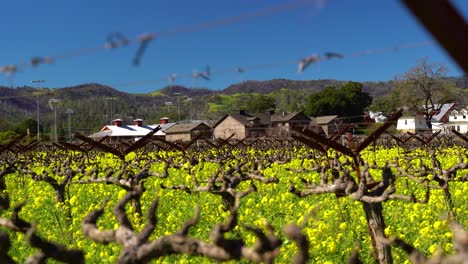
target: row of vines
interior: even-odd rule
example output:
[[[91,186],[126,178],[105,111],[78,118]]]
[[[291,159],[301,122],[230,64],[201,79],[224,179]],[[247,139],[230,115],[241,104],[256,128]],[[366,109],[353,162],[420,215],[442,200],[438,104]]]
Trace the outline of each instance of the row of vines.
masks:
[[[215,143],[197,141],[183,145],[143,138],[140,142],[112,146],[82,138],[80,143],[64,143],[52,145],[22,144],[20,138],[2,147],[0,170],[0,263],[151,263],[209,263],[221,261],[296,263],[465,263],[468,252],[468,234],[465,230],[468,225],[468,154],[461,134],[459,143],[448,146],[433,146],[432,137],[421,138],[419,147],[404,147],[401,138],[392,147],[375,143],[385,130],[383,126],[367,138],[356,140],[322,136],[306,130],[297,131],[290,140],[251,143],[222,141]]]

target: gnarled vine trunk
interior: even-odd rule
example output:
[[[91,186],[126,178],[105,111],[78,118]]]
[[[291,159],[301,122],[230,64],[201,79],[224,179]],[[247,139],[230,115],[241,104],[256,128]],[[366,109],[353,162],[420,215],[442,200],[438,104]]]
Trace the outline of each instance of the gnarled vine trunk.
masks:
[[[384,231],[385,229],[385,224],[383,216],[382,207],[382,203],[369,203],[363,202],[363,208],[365,212],[368,225],[369,235],[370,233],[373,248],[374,250],[374,256],[376,263],[383,264],[388,264],[393,263],[393,259],[391,253],[391,245],[385,244],[380,240],[376,238],[381,237],[385,237]]]

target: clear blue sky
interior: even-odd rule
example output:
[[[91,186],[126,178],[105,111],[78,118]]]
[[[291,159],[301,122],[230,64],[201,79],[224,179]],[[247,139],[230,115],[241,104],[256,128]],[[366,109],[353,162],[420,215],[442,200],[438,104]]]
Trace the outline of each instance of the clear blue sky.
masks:
[[[131,65],[139,43],[112,50],[101,49],[85,55],[56,59],[52,64],[41,64],[36,67],[26,67],[10,77],[0,73],[0,85],[9,86],[31,85],[31,80],[42,79],[47,81],[43,86],[57,88],[93,82],[110,85],[119,90],[132,93],[145,93],[160,89],[168,84],[166,77],[173,73],[179,74],[174,84],[221,89],[243,80],[267,80],[275,78],[283,78],[304,80],[329,78],[341,80],[368,81],[387,81],[415,66],[420,58],[427,57],[432,62],[438,62],[448,66],[450,76],[461,76],[461,70],[398,0],[317,0],[303,6],[249,19],[244,15],[234,23],[205,28],[170,35],[157,33],[175,30],[253,12],[295,1],[279,0],[173,0],[169,1],[143,0],[134,1],[106,0],[84,0],[74,1],[52,0],[17,0],[3,2],[0,11],[2,34],[0,45],[0,65],[27,63],[33,57],[54,57],[83,49],[104,47],[108,35],[113,32],[120,32],[127,38],[132,40],[144,33],[155,33],[156,37],[148,46],[138,67]],[[297,71],[297,63],[300,59],[313,54],[322,55],[326,52],[334,52],[346,55],[407,44],[427,42],[434,44],[411,49],[390,50],[366,56],[350,57],[313,64],[300,75]],[[211,82],[200,78],[194,81],[190,76],[194,70],[203,71],[206,65],[210,65],[212,71]],[[468,1],[456,0],[456,4],[467,18]],[[260,67],[257,65],[277,63],[275,67]],[[246,68],[241,75],[235,71],[236,67]]]

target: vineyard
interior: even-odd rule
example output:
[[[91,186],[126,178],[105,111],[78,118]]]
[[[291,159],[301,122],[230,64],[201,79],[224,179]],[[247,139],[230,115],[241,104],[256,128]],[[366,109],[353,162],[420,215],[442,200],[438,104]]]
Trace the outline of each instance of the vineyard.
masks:
[[[109,145],[77,135],[80,141],[40,146],[37,142],[25,143],[21,137],[1,147],[0,184],[0,263],[86,263],[208,263],[228,261],[279,263],[451,263],[466,263],[468,251],[468,197],[468,167],[467,136],[455,133],[448,135],[385,135],[385,124],[369,136],[364,138],[338,134],[327,138],[308,130],[296,131],[289,139],[201,140],[177,144],[152,139],[150,134],[137,142]]]

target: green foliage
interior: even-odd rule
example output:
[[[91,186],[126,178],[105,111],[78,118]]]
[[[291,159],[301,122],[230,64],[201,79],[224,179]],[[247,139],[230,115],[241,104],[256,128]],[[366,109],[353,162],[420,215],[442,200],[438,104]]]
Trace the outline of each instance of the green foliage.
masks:
[[[29,118],[22,121],[12,129],[18,134],[25,134],[29,132],[29,134],[33,134],[31,135],[37,134],[37,124],[38,126],[37,120],[36,120]],[[39,125],[39,129],[40,133],[43,133],[43,129],[42,125]]]
[[[291,112],[302,111],[307,102],[307,94],[305,89],[290,90],[290,89],[283,88],[273,92],[268,95],[275,99],[276,110],[277,109],[281,111]]]
[[[255,96],[247,102],[247,106],[245,110],[249,112],[256,113],[264,112],[270,109],[275,109],[275,99],[267,95],[262,95],[260,94]]]
[[[143,118],[145,124],[158,123],[161,117],[170,117],[173,121],[178,119],[177,107],[178,99],[180,99],[180,115],[182,120],[187,119],[191,115],[193,119],[216,120],[226,113],[243,109],[252,112],[268,110],[267,105],[271,107],[271,101],[273,97],[276,110],[289,112],[302,111],[307,114],[309,106],[308,96],[329,87],[341,87],[345,82],[334,80],[317,80],[297,81],[281,79],[266,81],[247,81],[233,85],[223,90],[191,89],[180,86],[171,86],[146,94],[134,94],[122,92],[108,86],[92,83],[57,89],[25,87],[9,88],[0,86],[0,92],[4,97],[0,102],[0,131],[6,131],[17,125],[18,120],[22,120],[36,116],[36,99],[39,99],[40,117],[40,123],[46,132],[53,130],[54,114],[49,108],[47,103],[49,98],[57,98],[62,99],[62,104],[57,109],[57,124],[67,128],[68,117],[65,109],[72,109],[71,121],[72,133],[79,132],[83,134],[89,134],[97,131],[114,118],[122,118],[126,124],[130,122],[135,118]],[[377,108],[389,107],[382,112],[388,113],[390,108],[394,110],[393,97],[387,97],[400,81],[390,81],[388,82],[363,82],[362,90],[367,91],[373,96],[383,97],[389,99],[380,103],[377,100]],[[444,84],[449,88],[442,93],[445,102],[455,100],[462,103],[468,103],[468,96],[466,90],[468,83],[465,78],[443,78]],[[337,100],[325,106],[332,107],[341,103]],[[192,98],[192,107],[186,102],[186,98]],[[173,92],[182,92],[180,98],[175,97]],[[164,102],[173,102],[172,106],[168,108]],[[253,110],[249,110],[249,104],[256,105]],[[402,102],[404,98],[400,98],[397,102]],[[117,98],[110,101],[106,98]],[[398,90],[395,94],[402,92]]]
[[[400,104],[400,102],[399,93],[395,92],[394,91],[391,95],[383,97],[374,98],[372,102],[372,105],[369,106],[368,110],[376,112],[381,112],[385,114],[386,115],[388,115],[392,113],[397,110]]]
[[[328,87],[317,93],[310,95],[305,110],[305,114],[313,116],[337,115],[345,117],[353,116],[361,116],[366,108],[372,103],[372,99],[368,93],[362,91],[362,84],[355,82],[349,82],[338,89],[334,87]]]
[[[364,134],[369,135],[376,131],[376,130],[382,126],[382,124],[380,123],[374,123],[369,126],[365,128],[362,129],[362,131]],[[397,126],[393,125],[387,129],[385,133],[388,134],[396,134],[397,132],[396,127]]]
[[[18,136],[14,131],[10,130],[7,131],[1,132],[0,133],[0,144],[5,144],[11,141],[17,137]]]
[[[2,119],[0,119],[0,132],[2,132],[6,131],[10,129],[10,126],[6,120]]]
[[[269,109],[275,109],[275,99],[269,96],[256,93],[237,93],[239,94],[227,95],[220,94],[212,96],[209,100],[208,107],[209,105],[208,113],[227,113],[236,111],[241,110],[245,110],[249,112],[263,112]]]

